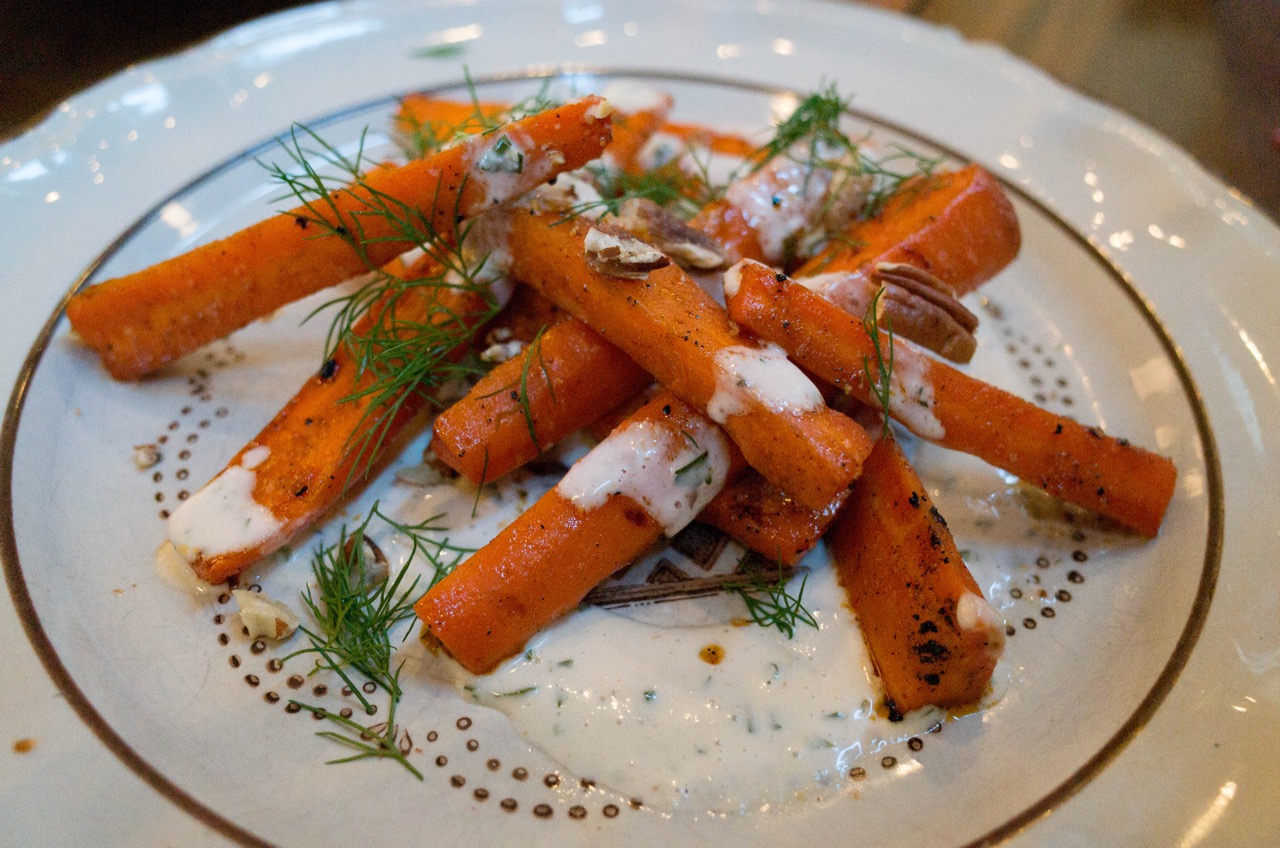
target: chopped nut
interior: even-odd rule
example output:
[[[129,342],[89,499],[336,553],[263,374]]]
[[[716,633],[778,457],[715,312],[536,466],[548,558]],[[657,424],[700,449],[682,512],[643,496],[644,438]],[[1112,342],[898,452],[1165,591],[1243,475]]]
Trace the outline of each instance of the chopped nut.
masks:
[[[650,271],[669,265],[671,261],[661,252],[623,229],[599,223],[590,229],[583,240],[588,265],[594,270],[608,276],[636,280],[645,279]]]
[[[251,638],[267,638],[275,640],[285,639],[295,631],[300,622],[299,617],[282,605],[261,593],[245,590],[235,589],[232,594],[238,605],[241,619]]]
[[[133,461],[138,470],[146,470],[154,466],[160,462],[162,458],[162,454],[158,446],[154,444],[134,445]]]
[[[491,363],[501,363],[513,358],[521,353],[526,345],[518,339],[492,344],[479,354],[480,360]]]
[[[714,270],[723,266],[726,258],[720,245],[708,235],[687,225],[673,214],[650,200],[638,198],[625,201],[616,218],[617,223],[639,239],[657,247],[682,267],[697,270]]]

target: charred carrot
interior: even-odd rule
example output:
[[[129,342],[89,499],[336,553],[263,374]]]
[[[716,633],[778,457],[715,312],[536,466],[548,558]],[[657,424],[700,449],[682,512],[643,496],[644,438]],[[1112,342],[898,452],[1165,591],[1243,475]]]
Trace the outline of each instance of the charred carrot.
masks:
[[[546,329],[527,347],[524,354],[503,362],[476,384],[469,393],[436,418],[431,448],[440,459],[477,484],[496,479],[537,456],[542,450],[583,427],[585,422],[624,403],[652,382],[652,377],[620,350],[578,320],[564,320]]]
[[[869,276],[880,263],[912,265],[933,274],[961,295],[973,290],[1011,262],[1020,248],[1020,230],[1014,209],[994,177],[977,165],[970,165],[957,171],[918,176],[907,181],[888,199],[878,215],[851,225],[844,238],[831,243],[826,249],[797,269],[795,276],[809,276],[823,272],[852,271]]]
[[[953,708],[973,704],[983,695],[1004,645],[1003,625],[962,560],[953,536],[894,439],[878,440],[851,495],[827,537],[837,574],[858,620],[876,671],[882,680],[891,718],[928,705]]]
[[[1059,498],[1111,518],[1147,537],[1155,536],[1174,490],[1176,471],[1171,460],[1063,416],[1059,416],[927,356],[904,341],[894,340],[889,403],[891,416],[922,438],[978,457],[1013,474]],[[795,282],[757,263],[743,262],[726,273],[726,295],[731,318],[757,334],[782,346],[807,370],[867,403],[878,406],[867,371],[876,371],[878,348],[861,322]]]
[[[517,212],[511,221],[512,276],[533,286],[623,350],[668,389],[724,427],[751,465],[805,506],[822,509],[857,476],[861,460],[870,447],[866,434],[850,419],[829,409],[817,389],[776,347],[764,346],[740,335],[723,309],[682,270],[673,264],[647,272],[643,279],[624,279],[594,270],[591,264],[613,248],[593,225],[580,219],[564,223],[557,215]]]
[[[640,554],[666,532],[671,534],[682,528],[721,487],[730,470],[728,441],[718,428],[671,394],[664,391],[647,403],[569,471],[563,480],[493,539],[432,588],[414,606],[424,626],[424,638],[439,644],[471,673],[485,673],[516,652],[540,629],[575,608],[593,587]]]
[[[393,450],[428,399],[425,393],[407,388],[392,398],[361,394],[378,378],[371,370],[361,368],[348,346],[341,346],[259,434],[243,447],[220,474],[181,504],[169,519],[169,538],[198,575],[210,583],[219,583],[274,551],[332,507],[354,483],[365,479]],[[492,313],[490,305],[480,294],[460,289],[426,286],[404,289],[395,305],[399,320],[429,322],[457,348],[469,339],[472,327]],[[360,335],[388,314],[386,305],[374,308],[354,330]],[[418,267],[417,274],[427,276],[426,262]]]
[[[817,544],[833,521],[848,494],[847,490],[839,493],[825,508],[817,510],[804,507],[752,469],[747,469],[730,481],[699,515],[698,520],[710,525],[770,560],[793,566]]]
[[[559,172],[574,169],[597,157],[610,138],[610,106],[600,98],[590,97],[516,121],[500,131],[474,138],[432,156],[402,166],[375,169],[359,183],[252,226],[236,234],[128,276],[110,280],[81,292],[68,303],[67,313],[77,334],[100,355],[109,372],[118,379],[135,379],[294,300],[381,265],[424,238],[453,239],[457,216],[472,216],[532,188]],[[316,238],[329,231],[339,238]]]

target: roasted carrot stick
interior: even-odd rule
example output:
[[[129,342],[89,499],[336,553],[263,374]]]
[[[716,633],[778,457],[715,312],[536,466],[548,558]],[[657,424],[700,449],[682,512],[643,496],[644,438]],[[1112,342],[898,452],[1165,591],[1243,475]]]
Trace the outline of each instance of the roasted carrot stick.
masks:
[[[527,347],[525,353],[499,365],[475,385],[469,393],[436,418],[431,449],[440,459],[476,484],[494,480],[537,456],[542,450],[583,427],[585,422],[624,403],[652,382],[652,377],[618,348],[577,320],[564,320],[549,327]]]
[[[763,348],[739,333],[722,308],[676,265],[651,270],[644,280],[619,279],[591,269],[584,242],[596,229],[580,219],[565,223],[556,214],[516,212],[511,222],[512,275],[531,285],[620,348],[664,386],[723,426],[750,464],[802,504],[821,510],[857,476],[861,460],[870,447],[866,434],[852,420],[829,409],[815,386],[775,348]]]
[[[487,122],[499,118],[510,108],[506,103],[486,101],[457,100],[424,93],[411,93],[402,98],[395,119],[396,128],[420,154],[429,153],[452,141],[460,134],[477,134],[489,128]]]
[[[663,391],[629,418],[528,510],[430,590],[414,606],[424,625],[424,637],[443,646],[464,667],[476,674],[490,671],[502,660],[518,652],[535,632],[576,607],[594,586],[651,546],[665,532],[672,534],[682,528],[721,487],[730,471],[729,442],[718,428],[671,394]]]
[[[1011,262],[1020,248],[1020,231],[1014,209],[994,177],[977,165],[970,165],[957,171],[919,176],[905,182],[874,217],[852,224],[845,238],[834,242],[795,272],[795,276],[810,276],[821,272],[852,271],[869,276],[880,263],[901,263],[916,266],[936,276],[962,296],[977,287]]]
[[[963,562],[954,539],[894,438],[879,438],[850,497],[827,537],[837,574],[858,620],[874,665],[882,681],[891,718],[928,705],[959,707],[974,703],[984,694],[1005,641],[1003,624]]]
[[[415,240],[381,210],[391,209],[427,234],[448,242],[455,231],[457,216],[472,216],[597,157],[610,138],[610,105],[599,98],[588,97],[512,123],[501,131],[479,136],[425,159],[372,171],[358,184],[144,270],[91,287],[73,298],[66,309],[74,329],[99,355],[110,373],[118,379],[135,379],[294,300],[382,264],[414,245]],[[327,231],[345,233],[347,237],[316,238]]]
[[[1177,472],[1169,459],[1039,407],[933,359],[905,342],[894,340],[890,413],[911,431],[932,442],[977,456],[1064,500],[1117,520],[1145,537],[1155,536],[1174,489]],[[791,280],[758,263],[743,262],[726,273],[726,293],[730,317],[753,332],[782,346],[807,370],[867,403],[876,406],[866,370],[876,371],[877,349],[862,322]]]
[[[771,560],[793,566],[816,545],[831,524],[848,494],[847,490],[839,493],[828,506],[817,511],[799,504],[753,469],[747,469],[728,482],[724,488],[698,516],[698,520],[713,526],[731,538]]]
[[[169,518],[169,538],[199,576],[212,584],[221,582],[284,545],[292,536],[319,518],[342,497],[350,485],[367,477],[392,450],[427,401],[427,395],[408,387],[379,407],[374,395],[357,396],[377,378],[369,369],[361,370],[350,349],[343,345],[256,437],[241,449],[222,472],[179,506]],[[463,345],[470,338],[470,329],[492,312],[489,303],[480,294],[462,289],[428,286],[405,289],[394,306],[399,320],[429,322],[441,332],[443,344]],[[369,312],[355,330],[359,336],[388,315],[385,304]],[[430,276],[432,263],[425,259],[408,276]]]

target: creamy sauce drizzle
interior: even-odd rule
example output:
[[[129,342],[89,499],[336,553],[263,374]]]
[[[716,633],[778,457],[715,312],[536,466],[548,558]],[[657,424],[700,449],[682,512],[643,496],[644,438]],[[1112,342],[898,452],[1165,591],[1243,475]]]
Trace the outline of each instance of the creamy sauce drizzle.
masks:
[[[744,214],[746,221],[756,232],[766,264],[777,265],[784,257],[788,241],[811,227],[821,214],[825,197],[832,176],[830,171],[823,169],[808,169],[801,163],[780,157],[749,177],[735,181],[726,192],[726,199]]]
[[[229,466],[209,483],[180,504],[168,520],[168,535],[177,553],[189,562],[201,556],[208,558],[229,552],[249,549],[265,542],[280,531],[282,524],[271,510],[257,502],[253,496],[256,480],[255,468],[269,456],[269,447],[259,446],[244,453],[239,464]]]
[[[612,433],[586,456],[576,462],[555,488],[559,494],[586,511],[598,507],[611,495],[622,494],[637,502],[671,536],[686,526],[723,487],[729,467],[729,450],[722,433],[703,422],[692,422],[687,432],[673,432],[672,428],[648,421],[638,421]]]
[[[933,440],[942,439],[946,429],[933,413],[935,399],[933,385],[925,375],[928,360],[922,355],[911,355],[900,349],[895,354],[891,378],[890,409],[894,418],[906,426],[910,431],[923,438]]]
[[[719,350],[715,357],[717,373],[716,388],[707,408],[708,416],[721,425],[731,417],[751,412],[753,401],[772,411],[800,413],[819,409],[826,404],[817,387],[790,361],[782,347],[772,343],[762,343],[761,347],[731,346]],[[730,289],[729,275],[726,275],[726,292]]]

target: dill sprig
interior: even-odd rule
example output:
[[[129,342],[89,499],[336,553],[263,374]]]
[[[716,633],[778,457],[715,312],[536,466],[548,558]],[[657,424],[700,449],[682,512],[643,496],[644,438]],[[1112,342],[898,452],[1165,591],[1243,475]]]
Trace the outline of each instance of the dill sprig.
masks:
[[[745,604],[752,621],[759,626],[776,628],[789,639],[793,638],[797,626],[806,625],[817,628],[818,624],[812,613],[803,603],[803,594],[807,581],[807,573],[802,577],[796,595],[791,595],[787,588],[787,581],[779,562],[775,571],[776,579],[771,579],[753,552],[747,552],[739,563],[739,569],[746,579],[743,583],[730,583],[726,588],[736,592]]]
[[[466,363],[455,363],[450,357],[499,306],[486,286],[493,276],[487,256],[468,257],[465,245],[473,223],[461,222],[456,203],[450,231],[441,233],[427,213],[369,185],[364,178],[364,134],[350,156],[305,126],[295,126],[282,146],[294,166],[267,165],[271,176],[283,185],[302,211],[293,213],[318,237],[340,237],[360,256],[369,273],[356,291],[328,300],[310,316],[333,310],[325,341],[324,362],[330,364],[341,347],[355,363],[360,388],[342,400],[363,402],[367,411],[347,449],[354,455],[349,478],[357,478],[376,457],[398,412],[414,395],[429,398],[442,385],[473,372]],[[404,242],[418,246],[439,270],[418,278],[390,274],[369,258],[368,245],[383,241]],[[465,320],[430,295],[428,290],[447,288],[475,291],[485,297],[490,313]],[[374,218],[390,227],[389,236],[368,236],[365,224]],[[358,201],[356,209],[342,214],[336,198],[346,195]]]
[[[652,201],[685,221],[691,218],[706,204],[710,202],[722,188],[711,186],[703,177],[686,172],[677,161],[671,161],[639,174],[599,164],[590,164],[583,169],[590,175],[592,184],[600,195],[601,199],[576,204],[566,211],[566,219],[588,214],[619,216],[622,207],[628,200],[641,199]]]
[[[864,139],[851,138],[841,127],[842,120],[849,112],[849,99],[840,94],[835,84],[831,83],[806,96],[789,116],[776,127],[773,137],[758,149],[752,160],[754,170],[759,170],[776,157],[786,157],[802,165],[805,171],[805,191],[810,176],[821,169],[832,172],[837,180],[873,178],[860,214],[863,219],[872,217],[882,208],[884,201],[906,181],[918,175],[930,173],[939,161],[909,151],[896,145],[890,146],[886,154],[878,159],[867,154],[863,147]]]
[[[433,585],[445,576],[470,549],[454,546],[446,539],[428,538],[427,534],[439,532],[432,517],[413,526],[398,522],[382,513],[375,502],[368,516],[352,532],[343,527],[335,544],[319,549],[312,561],[314,589],[309,585],[303,592],[303,601],[315,622],[315,628],[299,627],[311,644],[282,658],[284,662],[306,654],[316,656],[313,672],[329,671],[337,675],[370,716],[377,710],[367,697],[356,674],[385,690],[388,696],[388,715],[381,732],[324,709],[294,700],[293,704],[337,723],[341,729],[318,734],[357,749],[358,754],[330,762],[343,762],[371,757],[389,757],[397,760],[421,779],[420,773],[408,763],[397,741],[396,710],[403,693],[399,681],[401,665],[393,666],[393,630],[414,617],[413,604],[419,594],[420,575],[409,579],[411,567],[419,558],[426,559],[432,571],[428,584]],[[412,547],[402,567],[393,575],[384,572],[385,559],[368,531],[375,517],[410,540]],[[409,627],[399,641],[408,637]]]
[[[869,357],[863,357],[863,367],[871,393],[877,401],[880,408],[882,423],[881,438],[888,437],[890,430],[890,416],[892,400],[892,386],[891,381],[894,362],[894,337],[891,321],[886,320],[886,325],[882,334],[878,318],[880,300],[884,292],[882,288],[876,292],[863,317],[862,323],[873,344],[875,357],[874,368]]]
[[[424,780],[424,776],[408,759],[407,751],[401,747],[398,738],[398,727],[395,722],[395,710],[398,702],[393,699],[390,703],[387,720],[377,725],[364,725],[340,714],[295,700],[291,703],[339,726],[340,730],[319,731],[317,735],[352,749],[357,752],[348,756],[327,760],[325,764],[338,764],[373,758],[387,758],[395,760],[419,780]]]
[[[489,134],[505,124],[534,114],[560,104],[560,100],[550,95],[551,80],[545,81],[535,93],[501,109],[486,108],[479,97],[478,89],[464,65],[464,75],[467,98],[472,106],[472,112],[459,122],[447,121],[421,120],[409,110],[401,110],[396,140],[404,153],[408,158],[418,158],[438,152],[476,134]]]

